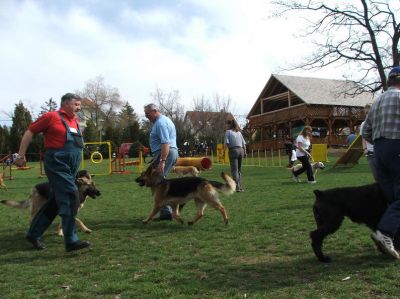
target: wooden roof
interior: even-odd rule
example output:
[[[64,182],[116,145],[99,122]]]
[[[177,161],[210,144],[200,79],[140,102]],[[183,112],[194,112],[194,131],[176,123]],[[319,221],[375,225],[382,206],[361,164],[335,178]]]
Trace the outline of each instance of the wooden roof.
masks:
[[[280,75],[272,74],[250,111],[248,117],[256,114],[257,108],[261,106],[260,103],[264,101],[287,101],[288,96],[292,96],[293,100],[292,105],[300,104],[321,105],[347,106],[354,107],[364,107],[367,103],[371,103],[373,99],[372,93],[366,93],[354,95],[347,95],[346,91],[349,93],[356,88],[356,83],[351,81],[330,79],[326,79],[306,77]]]

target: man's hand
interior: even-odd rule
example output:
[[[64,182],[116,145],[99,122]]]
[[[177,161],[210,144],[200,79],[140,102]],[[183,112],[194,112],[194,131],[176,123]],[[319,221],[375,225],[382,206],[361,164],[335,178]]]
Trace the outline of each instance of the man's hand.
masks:
[[[26,163],[25,155],[19,155],[18,153],[14,153],[16,154],[13,154],[13,162],[17,167],[21,167],[27,164]]]

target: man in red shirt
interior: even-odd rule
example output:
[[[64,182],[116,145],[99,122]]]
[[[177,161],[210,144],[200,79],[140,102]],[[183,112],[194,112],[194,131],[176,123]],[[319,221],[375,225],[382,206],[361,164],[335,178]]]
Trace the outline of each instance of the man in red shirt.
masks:
[[[42,238],[43,233],[50,225],[58,213],[62,219],[62,226],[66,251],[72,251],[82,249],[91,245],[88,241],[79,240],[76,233],[75,220],[79,204],[79,194],[75,182],[75,178],[81,162],[81,153],[83,146],[83,140],[76,115],[81,110],[81,98],[77,95],[70,93],[66,93],[61,99],[61,110],[48,112],[40,117],[32,123],[23,135],[15,164],[21,167],[25,162],[25,155],[28,147],[32,140],[34,135],[40,133],[44,133],[44,145],[46,149],[44,160],[44,168],[49,181],[50,189],[50,194],[47,201],[33,218],[28,232],[26,238],[32,244],[34,248],[40,250],[45,248]]]

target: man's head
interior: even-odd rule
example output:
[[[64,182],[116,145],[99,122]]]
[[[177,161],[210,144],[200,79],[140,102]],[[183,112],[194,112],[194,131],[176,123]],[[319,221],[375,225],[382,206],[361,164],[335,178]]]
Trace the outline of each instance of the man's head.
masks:
[[[61,108],[66,112],[71,115],[73,115],[81,110],[81,97],[75,94],[71,93],[68,93],[61,97]]]
[[[157,105],[153,104],[149,104],[144,106],[144,111],[146,118],[148,118],[150,122],[154,122],[159,115],[161,114],[159,109]]]
[[[387,81],[388,86],[393,86],[395,85],[400,87],[400,66],[396,66],[389,72],[388,77],[388,83]]]

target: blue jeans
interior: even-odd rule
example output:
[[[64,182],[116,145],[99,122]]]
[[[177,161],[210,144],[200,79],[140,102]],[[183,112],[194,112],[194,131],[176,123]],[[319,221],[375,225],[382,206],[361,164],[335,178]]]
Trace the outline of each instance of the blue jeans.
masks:
[[[166,177],[172,169],[172,168],[176,163],[178,156],[178,150],[175,148],[170,148],[169,151],[167,158],[165,162],[164,171],[163,175]],[[169,206],[164,206],[160,211],[160,219],[163,220],[163,219],[167,220],[172,219],[172,208]],[[161,151],[160,151],[155,154],[153,165],[155,166],[159,164]]]
[[[378,229],[391,237],[394,237],[399,228],[400,224],[400,140],[386,139],[382,138],[374,141],[374,154],[377,176],[378,182],[384,194],[389,206],[378,224]]]

